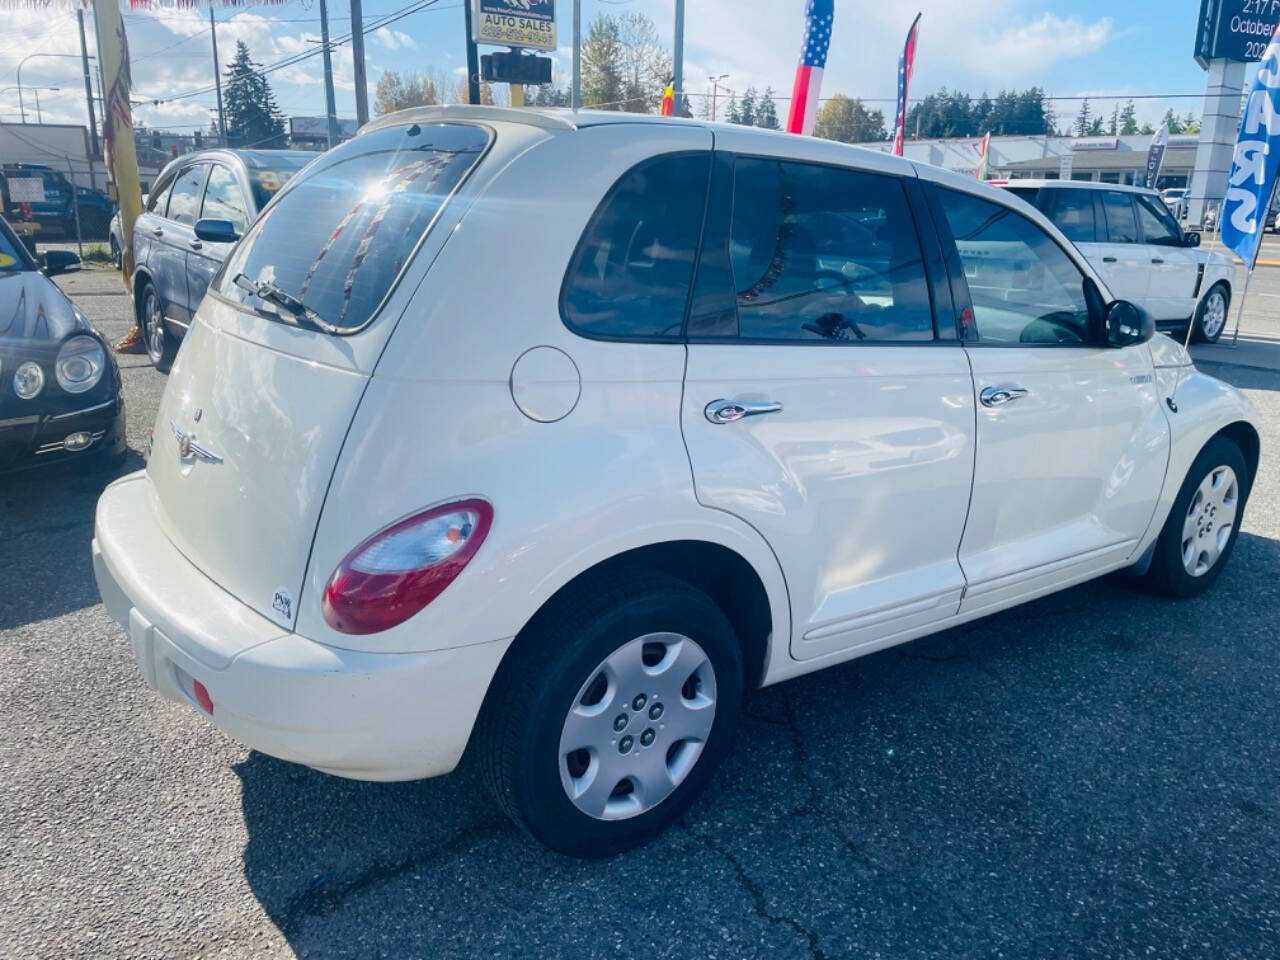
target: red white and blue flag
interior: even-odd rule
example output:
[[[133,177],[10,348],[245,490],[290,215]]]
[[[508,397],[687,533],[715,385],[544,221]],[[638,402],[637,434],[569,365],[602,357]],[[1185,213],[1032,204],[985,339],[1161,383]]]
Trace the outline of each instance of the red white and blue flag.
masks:
[[[805,29],[802,49],[796,73],[786,130],[791,133],[811,135],[818,115],[821,85],[830,44],[834,10],[834,0],[807,0],[805,15]]]
[[[917,44],[918,31],[921,14],[918,13],[908,32],[902,55],[899,61],[898,74],[898,101],[894,140],[894,154],[902,157],[905,124],[907,115],[909,86],[913,71]]]

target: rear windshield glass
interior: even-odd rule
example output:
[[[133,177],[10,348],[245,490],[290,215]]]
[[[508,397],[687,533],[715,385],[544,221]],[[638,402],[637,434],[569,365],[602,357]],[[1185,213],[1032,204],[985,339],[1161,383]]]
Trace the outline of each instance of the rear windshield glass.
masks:
[[[404,124],[361,135],[329,152],[298,178],[257,222],[228,259],[216,286],[218,293],[238,303],[297,322],[339,332],[360,328],[375,314],[445,200],[481,156],[489,141],[487,130],[467,123]]]

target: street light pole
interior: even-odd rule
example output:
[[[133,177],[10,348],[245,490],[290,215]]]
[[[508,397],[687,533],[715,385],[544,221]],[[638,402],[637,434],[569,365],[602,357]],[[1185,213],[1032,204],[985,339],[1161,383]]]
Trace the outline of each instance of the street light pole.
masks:
[[[675,115],[683,115],[683,71],[685,0],[676,0],[673,54],[673,69],[674,111]]]
[[[574,0],[573,7],[573,21],[572,26],[573,38],[571,104],[573,110],[578,110],[582,107],[581,84],[581,0]]]
[[[708,80],[713,83],[712,122],[716,121],[717,115],[718,83],[728,78],[728,74],[724,74],[714,77],[709,77]]]

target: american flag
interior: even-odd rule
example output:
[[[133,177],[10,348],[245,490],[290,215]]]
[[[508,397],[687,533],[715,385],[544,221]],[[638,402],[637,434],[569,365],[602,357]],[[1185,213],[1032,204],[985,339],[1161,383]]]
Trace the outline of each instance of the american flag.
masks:
[[[894,154],[902,157],[903,149],[904,129],[907,112],[909,86],[913,70],[916,51],[918,30],[921,14],[918,13],[908,32],[902,56],[899,61],[898,74],[898,103],[894,142]]]
[[[787,132],[808,135],[812,133],[817,117],[822,79],[830,45],[835,0],[807,0],[805,15],[805,29],[802,49],[796,73],[787,125]]]

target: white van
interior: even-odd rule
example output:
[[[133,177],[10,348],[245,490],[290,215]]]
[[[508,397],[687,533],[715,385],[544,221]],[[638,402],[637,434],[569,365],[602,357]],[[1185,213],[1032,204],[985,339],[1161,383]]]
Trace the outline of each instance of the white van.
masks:
[[[255,749],[347,777],[390,780],[443,775],[476,749],[501,806],[542,842],[578,856],[606,855],[649,838],[685,809],[729,748],[744,692],[925,635],[1121,568],[1133,568],[1176,597],[1201,593],[1224,569],[1260,457],[1255,412],[1238,391],[1196,371],[1183,351],[1108,287],[1046,218],[1005,192],[876,151],[740,127],[624,114],[443,107],[381,117],[293,179],[234,247],[184,337],[161,402],[146,470],[112,483],[99,502],[92,554],[105,606],[127,631],[146,682]]]

